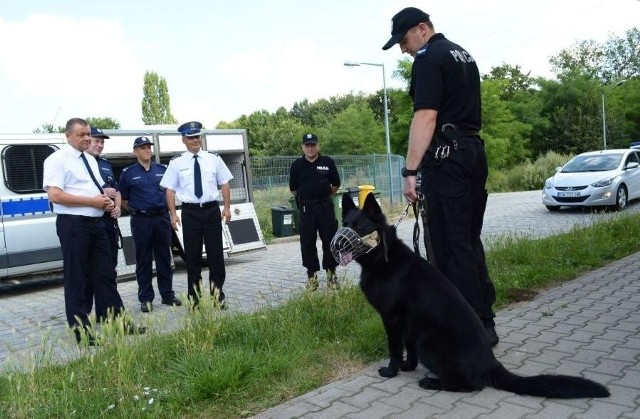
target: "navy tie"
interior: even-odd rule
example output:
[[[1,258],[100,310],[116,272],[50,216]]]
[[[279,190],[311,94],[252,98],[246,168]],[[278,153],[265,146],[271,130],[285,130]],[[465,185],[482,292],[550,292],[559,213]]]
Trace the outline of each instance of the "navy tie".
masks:
[[[87,169],[89,173],[92,180],[99,190],[101,194],[104,194],[104,191],[100,184],[98,183],[96,178],[83,152],[80,156],[82,158],[83,162]]]
[[[196,197],[199,198],[203,195],[202,184],[201,173],[200,166],[198,160],[198,155],[194,155],[194,192]]]

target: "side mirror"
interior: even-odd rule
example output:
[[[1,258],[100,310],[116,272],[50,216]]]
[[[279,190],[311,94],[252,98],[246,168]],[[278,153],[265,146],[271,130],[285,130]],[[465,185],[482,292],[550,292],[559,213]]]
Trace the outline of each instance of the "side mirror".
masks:
[[[638,168],[640,165],[640,163],[636,162],[630,162],[625,166],[625,170],[630,170]]]

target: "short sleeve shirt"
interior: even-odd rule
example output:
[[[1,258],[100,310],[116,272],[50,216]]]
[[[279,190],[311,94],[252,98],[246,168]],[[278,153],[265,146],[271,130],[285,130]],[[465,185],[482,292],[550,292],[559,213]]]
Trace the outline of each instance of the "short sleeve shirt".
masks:
[[[128,201],[127,207],[141,211],[156,210],[163,210],[167,208],[165,190],[159,185],[166,170],[166,166],[151,162],[149,169],[148,171],[139,162],[124,168],[120,178],[119,187],[123,200]]]
[[[43,188],[46,192],[49,187],[57,187],[63,191],[74,195],[86,197],[92,197],[101,194],[91,177],[83,161],[80,157],[83,153],[75,149],[69,145],[65,145],[63,148],[55,152],[45,159],[43,171]],[[92,207],[68,206],[53,203],[53,211],[58,214],[63,214],[80,215],[94,217],[99,217],[104,214],[104,210]],[[96,159],[88,153],[84,153],[86,159],[96,179],[100,179],[99,169]]]
[[[414,111],[425,109],[432,109],[438,111],[437,122],[438,128],[447,123],[452,123],[465,130],[481,130],[481,103],[479,70],[475,61],[471,55],[461,47],[445,38],[443,34],[433,34],[426,45],[418,50],[412,67],[412,76],[410,88],[410,92],[414,102]]]
[[[332,192],[332,186],[339,187],[341,182],[334,160],[327,156],[319,155],[317,159],[313,162],[309,161],[303,156],[292,163],[290,170],[290,177],[289,186],[291,191],[297,191],[297,195],[300,199],[304,200],[323,199],[331,196]]]
[[[175,191],[177,198],[184,203],[204,203],[214,201],[221,201],[221,195],[217,186],[227,184],[234,177],[222,159],[218,154],[200,150],[197,154],[201,172],[203,195],[199,198],[195,196],[194,169],[194,154],[188,151],[176,157],[171,160],[163,177],[160,183],[162,187]]]

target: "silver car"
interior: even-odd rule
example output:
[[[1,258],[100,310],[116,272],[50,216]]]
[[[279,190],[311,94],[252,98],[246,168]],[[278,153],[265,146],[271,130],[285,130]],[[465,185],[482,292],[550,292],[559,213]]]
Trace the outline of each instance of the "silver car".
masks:
[[[624,209],[630,200],[640,197],[640,149],[615,149],[610,150],[587,152],[576,156],[563,166],[556,168],[556,174],[545,181],[544,188],[542,192],[542,202],[549,211],[557,211],[563,206],[606,206],[620,210]]]

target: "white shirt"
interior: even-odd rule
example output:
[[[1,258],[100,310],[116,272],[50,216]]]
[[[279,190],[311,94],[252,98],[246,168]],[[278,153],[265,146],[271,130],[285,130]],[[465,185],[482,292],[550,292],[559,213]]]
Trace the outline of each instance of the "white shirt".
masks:
[[[56,187],[67,193],[79,196],[89,197],[93,197],[101,193],[91,178],[83,161],[80,156],[82,153],[71,146],[67,144],[61,149],[52,154],[44,160],[43,183],[43,188],[46,192],[49,187]],[[66,214],[99,217],[104,214],[105,210],[87,206],[68,206],[53,203],[53,211],[58,214]],[[84,154],[97,180],[101,177],[96,159],[85,152]]]
[[[194,189],[194,154],[188,151],[174,158],[170,161],[166,171],[160,183],[162,187],[175,191],[177,199],[184,203],[204,203],[214,201],[221,201],[221,195],[217,186],[226,184],[234,177],[220,156],[201,150],[197,153],[201,172],[203,195],[199,198],[195,196]]]

